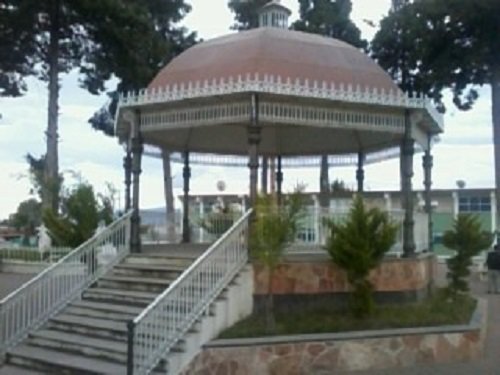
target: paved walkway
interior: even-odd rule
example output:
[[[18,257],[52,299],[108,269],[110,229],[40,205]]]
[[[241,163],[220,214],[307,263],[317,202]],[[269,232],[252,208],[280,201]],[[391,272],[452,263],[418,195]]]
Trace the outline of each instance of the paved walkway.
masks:
[[[0,300],[16,289],[29,280],[35,275],[31,274],[6,273],[5,273],[0,272]]]
[[[471,283],[471,289],[473,294],[487,299],[488,303],[488,320],[487,335],[484,356],[479,360],[467,363],[460,363],[425,365],[419,365],[416,367],[392,369],[350,372],[349,375],[500,375],[500,294],[485,294],[486,284],[486,280],[482,281],[475,279]]]

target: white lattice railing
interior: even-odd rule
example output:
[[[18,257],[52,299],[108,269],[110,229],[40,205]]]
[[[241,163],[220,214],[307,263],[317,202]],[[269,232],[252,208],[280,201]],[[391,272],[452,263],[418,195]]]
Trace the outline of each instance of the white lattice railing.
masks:
[[[342,222],[349,216],[349,209],[337,209],[333,210],[329,208],[308,207],[299,222],[299,228],[295,242],[288,250],[289,253],[299,252],[324,251],[323,247],[326,243],[327,236],[329,235],[329,229],[327,224],[327,220],[333,220],[337,222]],[[403,226],[404,210],[390,210],[388,213],[390,218],[398,224],[398,230],[396,242],[388,253],[397,253],[402,252],[403,236]],[[420,232],[416,230],[415,234],[420,236]]]
[[[131,211],[114,222],[54,264],[0,301],[0,360],[4,355],[6,351],[25,337],[32,330],[40,326],[74,299],[79,298],[82,291],[129,253],[130,225]]]
[[[185,99],[244,92],[257,92],[297,96],[364,104],[400,107],[426,110],[429,115],[441,130],[444,128],[442,115],[437,111],[428,98],[422,97],[411,98],[399,91],[387,91],[357,86],[338,84],[331,82],[323,82],[285,78],[266,74],[259,74],[255,73],[236,77],[222,78],[218,80],[190,82],[186,84],[167,86],[160,89],[145,89],[138,92],[129,92],[122,95],[119,100],[119,107],[125,107],[168,102],[181,100]]]
[[[161,294],[139,316],[128,322],[128,356],[127,375],[148,374],[169,352],[186,333],[195,321],[207,311],[210,305],[246,263],[248,259],[248,232],[251,210],[249,210],[220,238],[202,255],[173,283]]]

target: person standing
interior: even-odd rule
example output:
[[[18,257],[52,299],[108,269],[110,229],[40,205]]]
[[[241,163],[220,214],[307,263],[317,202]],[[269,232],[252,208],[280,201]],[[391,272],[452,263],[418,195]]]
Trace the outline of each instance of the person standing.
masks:
[[[488,271],[488,286],[487,293],[500,293],[499,285],[500,279],[500,244],[495,244],[493,251],[490,251],[487,255],[486,264]]]

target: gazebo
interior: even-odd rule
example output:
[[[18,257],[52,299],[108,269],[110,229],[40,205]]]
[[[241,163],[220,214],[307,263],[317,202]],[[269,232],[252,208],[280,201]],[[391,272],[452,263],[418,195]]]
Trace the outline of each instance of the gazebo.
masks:
[[[404,256],[410,256],[415,252],[412,187],[414,146],[418,144],[424,151],[423,163],[426,189],[425,207],[430,216],[431,205],[430,196],[432,160],[431,139],[443,131],[443,119],[427,98],[406,96],[383,70],[364,53],[341,41],[307,33],[288,30],[289,10],[275,0],[265,6],[259,14],[260,28],[212,39],[193,46],[174,59],[160,71],[146,89],[121,95],[115,126],[119,141],[126,146],[127,154],[125,158],[127,208],[133,208],[131,240],[132,251],[140,251],[139,222],[139,181],[144,143],[182,154],[184,163],[184,241],[188,240],[188,202],[190,171],[190,153],[247,156],[250,178],[249,197],[252,205],[257,197],[259,157],[277,158],[277,194],[281,194],[282,175],[281,158],[326,155],[357,155],[357,189],[363,192],[364,162],[371,154],[400,147],[400,171],[404,210],[403,237]]]

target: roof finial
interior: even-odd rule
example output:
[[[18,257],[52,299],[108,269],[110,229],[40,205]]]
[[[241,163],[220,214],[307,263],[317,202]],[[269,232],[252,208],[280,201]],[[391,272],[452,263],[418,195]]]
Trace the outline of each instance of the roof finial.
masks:
[[[280,0],[272,0],[261,8],[258,13],[259,19],[259,27],[273,27],[285,29],[288,29],[288,19],[291,14],[291,11],[280,3]]]

